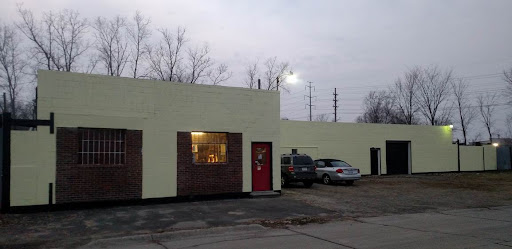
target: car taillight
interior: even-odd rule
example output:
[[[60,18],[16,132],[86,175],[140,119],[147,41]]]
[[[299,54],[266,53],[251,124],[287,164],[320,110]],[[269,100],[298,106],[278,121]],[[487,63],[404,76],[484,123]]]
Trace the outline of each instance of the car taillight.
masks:
[[[315,164],[314,169],[315,172],[317,170],[317,166]]]
[[[293,166],[289,166],[288,171],[290,172],[294,172],[294,167]]]
[[[343,173],[343,170],[341,169],[337,169],[336,172],[339,173]]]

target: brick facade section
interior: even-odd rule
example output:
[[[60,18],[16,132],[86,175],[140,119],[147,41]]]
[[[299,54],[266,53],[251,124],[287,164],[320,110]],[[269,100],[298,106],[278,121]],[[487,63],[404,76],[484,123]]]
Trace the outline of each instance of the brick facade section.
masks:
[[[193,164],[192,141],[191,132],[178,132],[177,137],[177,196],[204,195],[231,193],[241,193],[243,189],[242,156],[242,133],[227,133],[228,142],[227,163],[217,164]]]
[[[142,198],[142,131],[136,130],[126,130],[126,164],[120,165],[89,165],[77,164],[78,160],[79,133],[77,128],[57,128],[57,153],[56,176],[56,203],[60,204],[64,203],[119,200],[133,200]]]

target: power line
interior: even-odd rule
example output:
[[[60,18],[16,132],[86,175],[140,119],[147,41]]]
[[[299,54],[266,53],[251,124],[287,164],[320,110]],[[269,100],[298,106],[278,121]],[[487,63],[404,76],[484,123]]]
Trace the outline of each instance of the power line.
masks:
[[[314,82],[308,81],[309,85],[305,86],[308,88],[309,88],[309,95],[306,95],[304,96],[309,98],[309,104],[306,104],[306,106],[309,106],[309,121],[312,121],[312,97],[313,99],[312,92],[311,93],[313,87],[313,89],[316,87],[312,86],[312,83]]]
[[[334,94],[333,92],[334,97],[333,102],[334,100],[334,106],[333,104],[334,110],[334,122],[337,122],[337,107],[338,109],[337,101],[338,103],[337,97],[338,93],[337,95],[337,90],[338,89],[334,88]]]

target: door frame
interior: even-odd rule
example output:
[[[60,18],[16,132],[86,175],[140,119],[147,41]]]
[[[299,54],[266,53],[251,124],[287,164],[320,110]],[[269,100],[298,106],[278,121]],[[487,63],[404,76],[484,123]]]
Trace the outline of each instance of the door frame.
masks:
[[[253,157],[252,159],[253,153],[253,145],[256,144],[267,144],[270,148],[270,172],[270,190],[274,190],[273,183],[273,149],[272,142],[259,142],[253,141],[252,140],[250,149],[251,153],[250,157],[251,157],[251,181],[251,192],[253,192]]]
[[[372,150],[376,150],[377,151],[378,169],[378,173],[377,175],[381,176],[381,164],[382,166],[381,161],[382,163],[381,156],[381,148],[379,148],[371,147],[370,150],[370,165],[371,163],[371,154]],[[370,175],[372,175],[371,172],[371,164],[370,167]]]
[[[386,140],[386,155],[387,153],[387,144],[388,142],[395,143],[405,143],[407,144],[408,152],[408,173],[406,174],[411,175],[412,173],[412,142],[409,140]],[[390,175],[389,174],[387,171],[387,161],[386,162],[386,175]],[[387,160],[387,156],[386,159]]]

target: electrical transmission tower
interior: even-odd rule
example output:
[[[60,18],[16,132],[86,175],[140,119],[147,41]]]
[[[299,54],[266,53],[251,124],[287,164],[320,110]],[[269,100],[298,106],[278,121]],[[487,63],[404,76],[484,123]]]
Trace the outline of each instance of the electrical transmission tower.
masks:
[[[308,81],[309,85],[306,86],[306,88],[309,88],[309,95],[305,95],[305,97],[309,98],[309,104],[306,104],[306,106],[309,106],[309,121],[312,121],[312,106],[315,106],[313,105],[312,104],[312,98],[314,98],[314,96],[312,96],[312,88],[315,89],[314,85],[313,87],[312,84],[313,82]]]
[[[334,100],[333,98],[334,103],[333,108],[334,106],[334,122],[337,122],[338,118],[337,117],[337,110],[339,106],[337,104],[338,100],[337,97],[338,93],[337,95],[337,90],[335,87],[334,91],[333,96],[334,94]]]

